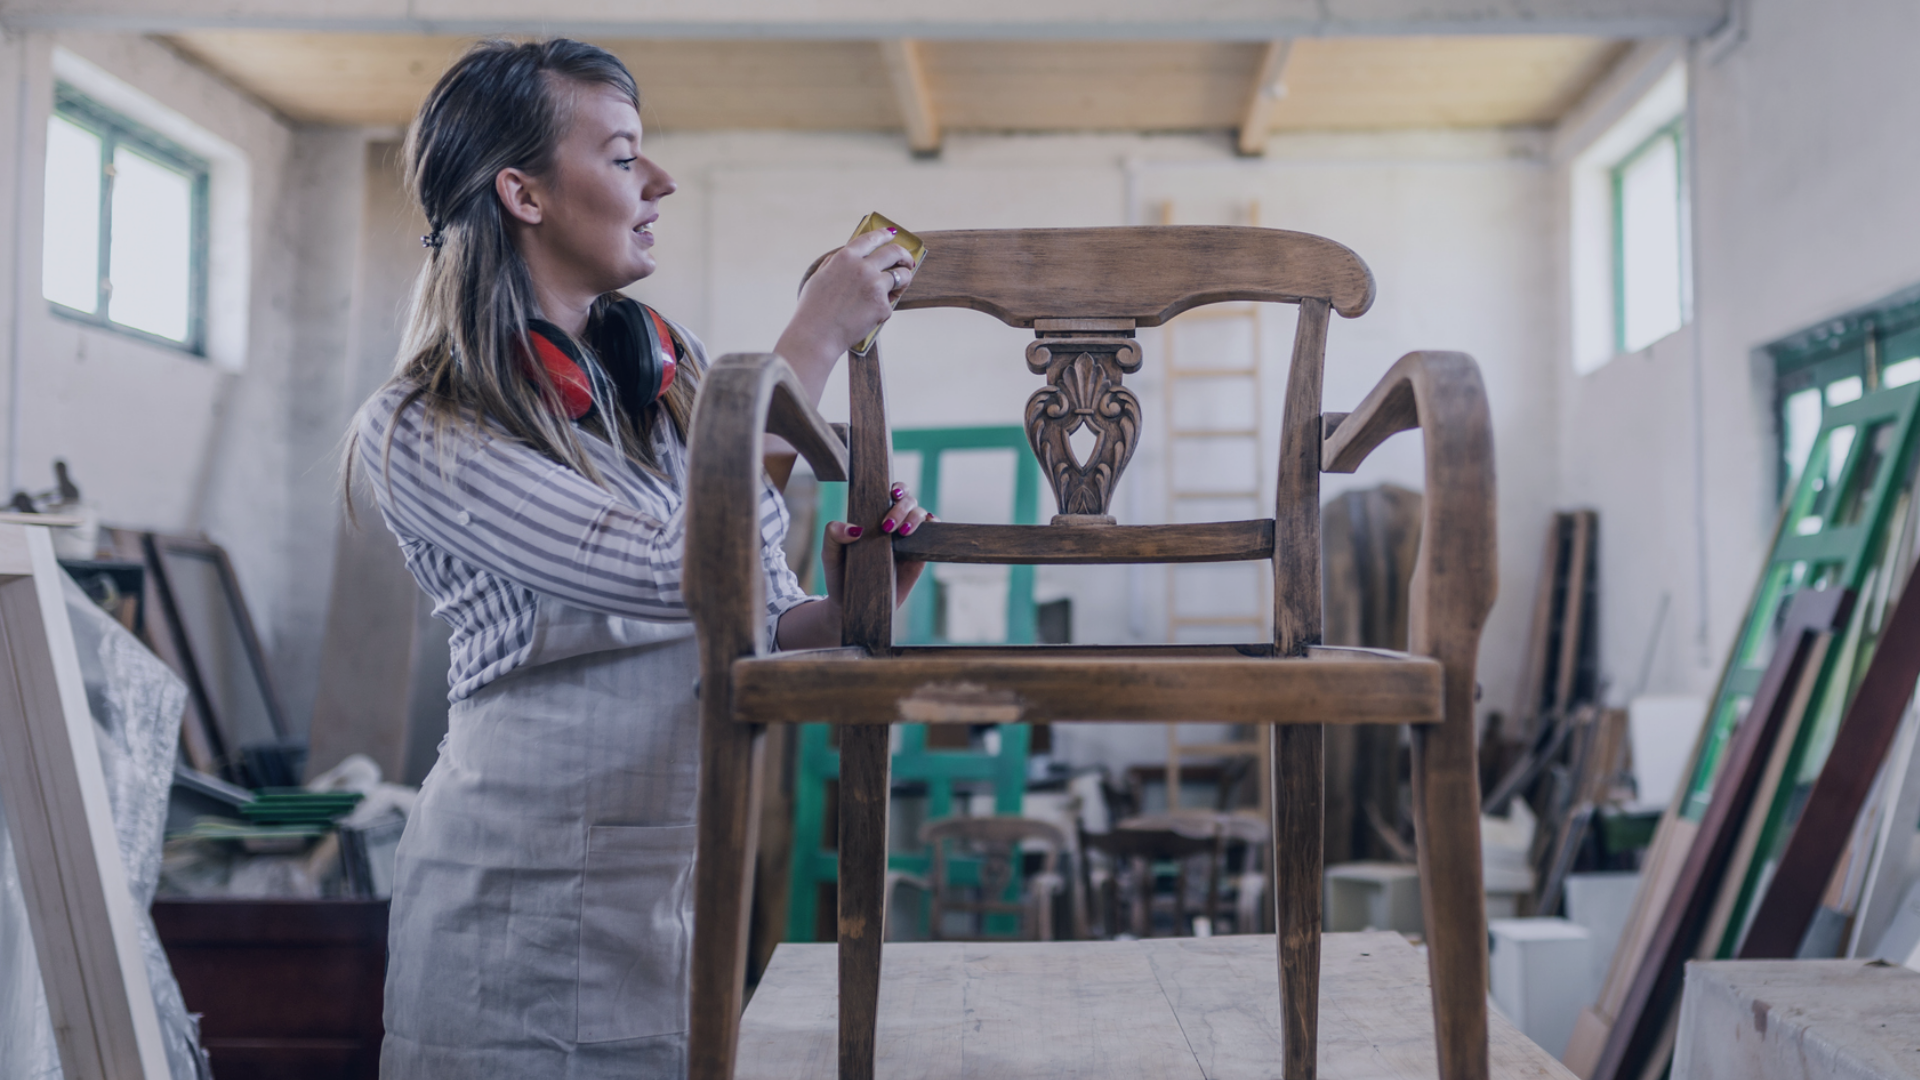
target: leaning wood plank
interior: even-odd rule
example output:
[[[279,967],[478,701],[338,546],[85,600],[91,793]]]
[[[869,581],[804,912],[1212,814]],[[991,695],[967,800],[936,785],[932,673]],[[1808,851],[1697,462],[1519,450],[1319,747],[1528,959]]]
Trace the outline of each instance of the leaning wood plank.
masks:
[[[1265,519],[1188,525],[1078,525],[1008,526],[927,521],[910,535],[894,538],[895,556],[938,562],[1000,564],[1051,564],[1055,565],[1248,561],[1268,559],[1274,548],[1274,521]]]
[[[151,989],[136,930],[137,915],[120,856],[91,719],[61,587],[62,576],[46,528],[0,524],[0,703],[0,785],[64,1076],[72,1080],[164,1079],[169,1075]]]
[[[1592,1080],[1629,1080],[1640,1075],[1657,1052],[1678,1001],[1684,964],[1692,959],[1720,879],[1789,706],[1792,688],[1798,683],[1818,637],[1844,626],[1856,598],[1851,590],[1806,590],[1794,597],[1761,683],[1727,750],[1711,800],[1622,1006],[1614,1020]]]
[[[1301,714],[1306,724],[1273,732],[1270,763],[1271,833],[1278,977],[1284,1038],[1283,1075],[1287,1080],[1313,1080],[1316,1074],[1325,822],[1325,719],[1347,715],[1348,702],[1328,701],[1319,709]],[[1301,302],[1288,380],[1276,477],[1273,636],[1278,657],[1303,657],[1323,640],[1319,463],[1324,354],[1329,318],[1328,303],[1311,300]]]
[[[959,1080],[962,1076],[1011,1080],[1081,1076],[1118,1080],[1273,1080],[1281,1052],[1273,935],[1126,942],[1010,943],[906,943],[890,946],[878,1021],[877,1074],[887,1080]],[[1425,963],[1398,934],[1325,934],[1319,999],[1327,1023],[1318,1061],[1321,1080],[1433,1080],[1437,1067]],[[831,945],[780,945],[741,1023],[740,1080],[824,1080],[836,1076],[834,954]],[[1492,1076],[1500,1080],[1570,1080],[1571,1074],[1497,1015],[1490,1021]]]
[[[1791,695],[1784,719],[1755,789],[1751,805],[1759,809],[1771,806],[1787,773],[1787,765],[1806,719],[1812,696],[1828,652],[1837,645],[1834,637],[1821,637],[1816,640]],[[1696,959],[1716,959],[1727,932],[1769,817],[1764,810],[1747,814],[1718,881],[1717,894],[1695,949]],[[1856,604],[1855,624],[1861,618]]]
[[[1876,765],[1887,757],[1920,675],[1920,575],[1910,574],[1835,739],[1738,953],[1738,959],[1788,959],[1794,956],[1872,784]]]
[[[878,726],[842,731],[838,821],[839,825],[838,928],[840,975],[840,1075],[843,1080],[872,1080],[883,941],[890,785],[889,728]],[[865,536],[847,549],[842,644],[874,651],[890,648],[896,584],[893,548],[879,526],[891,505],[892,469],[879,346],[875,344],[865,356],[848,356],[851,407],[848,521],[864,528]]]
[[[937,231],[920,234],[934,256],[925,263],[900,299],[898,311],[952,306],[984,311],[1015,327],[1033,327],[1040,318],[1133,319],[1138,326],[1156,326],[1192,307],[1228,301],[1294,302],[1322,299],[1347,319],[1366,313],[1375,295],[1372,273],[1355,253],[1334,241],[1304,233],[1239,226],[1146,226],[1134,227]]]
[[[825,722],[845,725],[1101,721],[1165,723],[1167,715],[1220,723],[1393,723],[1432,724],[1441,718],[1442,667],[1430,660],[1178,659],[1011,657],[1002,652],[971,661],[963,655],[868,660],[787,655],[738,661],[733,668],[734,718],[747,723]]]

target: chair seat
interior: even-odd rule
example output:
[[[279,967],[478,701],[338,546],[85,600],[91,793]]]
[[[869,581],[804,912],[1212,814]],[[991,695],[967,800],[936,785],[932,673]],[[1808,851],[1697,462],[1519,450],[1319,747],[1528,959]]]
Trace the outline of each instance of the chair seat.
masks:
[[[874,1075],[879,1080],[909,1076],[929,1080],[1095,1077],[1110,1080],[1272,1080],[1282,1060],[1274,937],[1269,934],[1118,942],[889,944],[882,969]],[[1438,1075],[1427,969],[1424,957],[1396,933],[1330,933],[1322,939],[1319,1076],[1323,1080],[1430,1080]],[[780,945],[741,1020],[737,1080],[826,1080],[837,1076],[836,949],[831,944]],[[1498,1080],[1572,1080],[1573,1074],[1496,1012],[1490,1018],[1492,1077]]]
[[[1304,659],[1247,655],[1255,646],[1155,647],[900,648],[878,658],[858,649],[814,650],[738,660],[732,665],[734,719],[752,723],[819,722],[846,724],[1098,721],[1302,724],[1433,724],[1443,719],[1443,667],[1433,659],[1377,650],[1315,647]]]

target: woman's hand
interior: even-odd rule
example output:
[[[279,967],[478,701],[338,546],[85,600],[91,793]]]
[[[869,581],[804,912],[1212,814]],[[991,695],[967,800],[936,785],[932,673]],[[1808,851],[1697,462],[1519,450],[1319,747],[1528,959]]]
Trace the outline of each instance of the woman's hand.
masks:
[[[895,230],[879,229],[861,235],[824,260],[802,287],[795,314],[774,349],[791,364],[816,405],[837,359],[892,315],[892,304],[910,283],[914,273],[913,259],[902,246],[892,242]]]
[[[922,508],[901,483],[891,486],[892,505],[879,524],[872,528],[836,521],[826,525],[821,555],[828,594],[825,600],[800,605],[783,615],[778,626],[778,648],[786,649],[834,647],[840,645],[847,546],[856,543],[889,542],[891,535],[908,535],[926,521],[937,519]],[[925,561],[902,559],[895,562],[895,609],[904,603],[925,567]]]

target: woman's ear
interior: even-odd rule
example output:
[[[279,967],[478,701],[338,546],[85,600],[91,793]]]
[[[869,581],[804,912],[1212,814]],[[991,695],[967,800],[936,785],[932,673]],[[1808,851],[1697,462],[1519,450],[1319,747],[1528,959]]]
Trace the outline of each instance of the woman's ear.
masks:
[[[544,219],[538,182],[535,178],[518,169],[506,168],[496,174],[495,185],[496,193],[507,213],[519,222],[529,225],[538,225]]]

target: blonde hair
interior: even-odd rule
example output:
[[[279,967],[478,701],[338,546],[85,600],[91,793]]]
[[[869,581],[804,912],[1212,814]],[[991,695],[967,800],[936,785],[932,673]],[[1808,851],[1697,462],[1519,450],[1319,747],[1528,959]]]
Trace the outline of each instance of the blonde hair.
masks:
[[[446,447],[445,433],[456,425],[481,434],[485,425],[604,486],[576,431],[560,407],[558,390],[542,365],[529,361],[528,321],[538,315],[530,270],[513,242],[494,184],[500,170],[511,168],[542,176],[552,169],[556,147],[570,122],[571,84],[612,86],[639,108],[638,86],[619,58],[592,45],[565,39],[529,43],[482,41],[454,63],[430,92],[407,136],[405,163],[406,184],[427,218],[429,257],[413,288],[408,325],[392,376],[375,401],[396,385],[405,388],[381,450],[384,473],[399,415],[421,401],[437,447]],[[700,372],[689,354],[666,393],[639,416],[627,416],[604,379],[591,379],[596,410],[585,426],[635,462],[657,473],[653,435],[663,413],[681,442],[687,438]],[[593,305],[587,338],[617,294],[608,294]],[[354,466],[353,439],[348,438],[345,468],[350,485]]]

